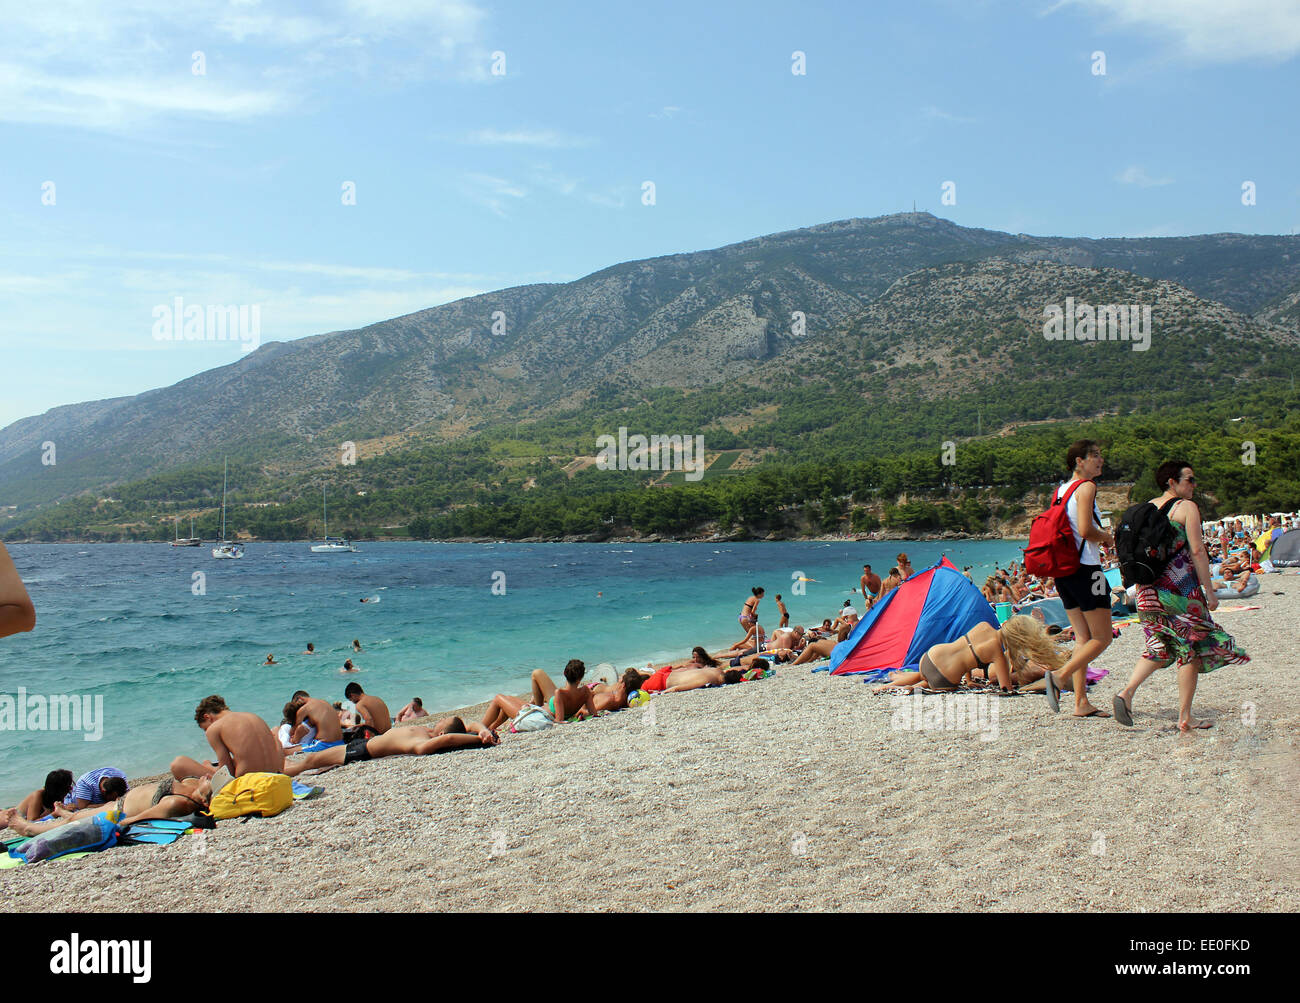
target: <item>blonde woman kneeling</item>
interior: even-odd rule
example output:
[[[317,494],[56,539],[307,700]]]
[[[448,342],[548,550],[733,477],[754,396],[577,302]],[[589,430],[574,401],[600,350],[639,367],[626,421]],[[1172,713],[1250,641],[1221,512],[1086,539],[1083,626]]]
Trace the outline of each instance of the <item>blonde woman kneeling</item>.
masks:
[[[965,678],[977,672],[985,679],[996,679],[1001,690],[1013,691],[1023,682],[1029,682],[1030,662],[1051,670],[1062,668],[1066,659],[1040,622],[1026,615],[1012,616],[1000,629],[981,622],[954,641],[933,645],[921,658],[919,673],[897,673],[889,683],[872,688],[875,693],[890,689],[912,689],[923,687],[942,692],[957,690]]]

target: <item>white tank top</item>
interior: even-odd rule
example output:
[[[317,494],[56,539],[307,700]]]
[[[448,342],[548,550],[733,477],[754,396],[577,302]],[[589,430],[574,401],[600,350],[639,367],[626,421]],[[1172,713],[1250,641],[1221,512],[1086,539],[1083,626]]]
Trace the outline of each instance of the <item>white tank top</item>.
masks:
[[[1071,496],[1067,504],[1067,516],[1074,535],[1076,546],[1083,544],[1083,539],[1079,531],[1079,526],[1077,510],[1077,492],[1082,488],[1077,488]],[[1083,547],[1080,558],[1080,563],[1084,565],[1100,565],[1100,545],[1094,541],[1088,541]],[[1100,529],[1101,523],[1101,516],[1096,504],[1094,495],[1093,516],[1093,524]],[[1059,499],[1068,488],[1071,482],[1063,482],[1057,489],[1054,498]]]

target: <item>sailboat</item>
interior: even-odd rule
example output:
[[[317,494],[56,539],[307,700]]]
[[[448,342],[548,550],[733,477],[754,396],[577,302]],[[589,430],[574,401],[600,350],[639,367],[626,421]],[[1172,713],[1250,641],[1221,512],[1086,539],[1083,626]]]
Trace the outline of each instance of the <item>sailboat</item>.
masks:
[[[221,538],[212,550],[212,558],[225,559],[238,559],[244,556],[243,546],[240,542],[226,540],[225,518],[226,512],[227,478],[228,464],[223,462],[223,497],[221,513]]]
[[[194,520],[191,516],[191,532],[190,537],[185,539],[179,538],[179,517],[176,521],[176,538],[169,544],[173,547],[197,547],[201,545],[202,541],[201,539],[194,537]]]
[[[323,502],[323,512],[325,528],[325,535],[322,540],[311,545],[311,552],[318,553],[356,552],[356,547],[344,538],[331,538],[328,534],[328,525],[326,491],[324,486],[322,490]]]

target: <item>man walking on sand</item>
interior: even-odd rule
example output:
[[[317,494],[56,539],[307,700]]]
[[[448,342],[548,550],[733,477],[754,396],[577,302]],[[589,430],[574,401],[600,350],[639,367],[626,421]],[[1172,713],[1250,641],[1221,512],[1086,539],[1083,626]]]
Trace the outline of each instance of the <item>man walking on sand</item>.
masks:
[[[882,582],[879,576],[872,572],[870,565],[864,565],[860,583],[860,589],[866,603],[866,608],[869,609],[880,591]]]
[[[255,713],[230,711],[221,695],[211,695],[201,701],[195,711],[195,721],[203,731],[216,755],[216,761],[202,763],[185,756],[176,756],[171,765],[171,773],[178,781],[193,777],[210,778],[222,768],[227,769],[232,777],[259,772],[281,773],[284,765],[284,751],[266,723]]]

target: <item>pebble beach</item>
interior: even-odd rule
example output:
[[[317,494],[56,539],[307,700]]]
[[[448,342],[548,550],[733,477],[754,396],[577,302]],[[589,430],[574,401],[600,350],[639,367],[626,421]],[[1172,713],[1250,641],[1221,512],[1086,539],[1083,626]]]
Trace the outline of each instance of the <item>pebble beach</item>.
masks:
[[[117,848],[85,858],[15,868],[0,875],[8,909],[15,912],[584,911],[1294,911],[1300,908],[1300,850],[1293,799],[1300,784],[1300,697],[1291,685],[1300,630],[1295,613],[1300,577],[1267,574],[1259,596],[1241,603],[1262,609],[1215,614],[1253,659],[1201,677],[1193,711],[1216,726],[1187,736],[1176,732],[1176,672],[1161,670],[1138,692],[1133,729],[1108,720],[1070,718],[1068,693],[1057,716],[1038,693],[1006,698],[977,694],[982,729],[948,730],[903,702],[940,697],[873,695],[862,681],[782,666],[772,678],[714,689],[658,696],[649,705],[537,733],[503,736],[498,747],[422,758],[395,757],[300,777],[325,791],[271,819],[222,821],[214,831],[186,836],[173,845]],[[1141,628],[1131,624],[1095,664],[1111,672],[1092,689],[1092,702],[1108,710],[1142,648]]]

